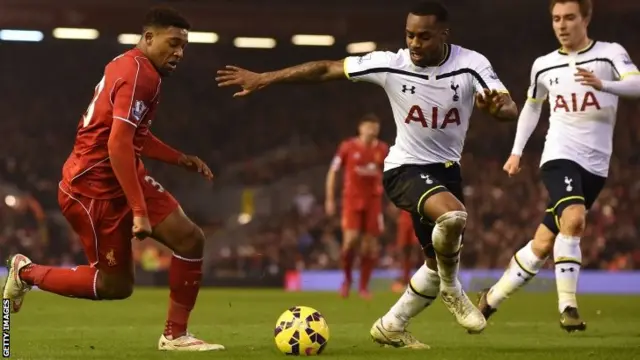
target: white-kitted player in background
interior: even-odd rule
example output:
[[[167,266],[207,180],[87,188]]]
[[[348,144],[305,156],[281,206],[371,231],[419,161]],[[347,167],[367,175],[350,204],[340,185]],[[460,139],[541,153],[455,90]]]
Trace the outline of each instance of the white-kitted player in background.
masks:
[[[612,150],[613,136],[619,97],[640,97],[640,73],[623,47],[616,43],[592,40],[586,33],[592,14],[591,0],[551,0],[552,27],[562,48],[535,59],[531,72],[531,82],[526,103],[521,111],[512,153],[503,168],[510,176],[517,175],[523,150],[540,117],[543,101],[548,98],[550,109],[550,123],[541,160],[541,177],[550,197],[548,209],[532,240],[515,254],[501,279],[490,290],[480,293],[479,308],[488,319],[502,301],[533,278],[552,252],[554,257],[561,327],[569,332],[586,330],[586,325],[577,311],[576,290],[582,260],[580,241],[585,228],[586,212],[596,200],[607,178]]]
[[[219,86],[237,85],[243,88],[233,96],[243,96],[274,83],[322,81],[344,79],[374,83],[384,88],[390,101],[397,129],[397,137],[385,160],[383,183],[387,195],[396,206],[411,213],[415,231],[427,258],[426,263],[413,276],[407,290],[387,314],[374,323],[370,333],[376,342],[397,347],[427,348],[405,330],[410,320],[432,303],[438,294],[460,324],[471,332],[481,332],[487,324],[484,317],[466,295],[458,279],[459,255],[467,214],[463,201],[462,182],[459,163],[470,118],[475,103],[498,119],[515,121],[518,109],[486,58],[477,52],[446,43],[449,31],[447,10],[438,2],[424,2],[415,6],[409,13],[405,29],[407,48],[395,52],[379,51],[335,61],[315,61],[276,71],[257,74],[234,66],[218,71]]]

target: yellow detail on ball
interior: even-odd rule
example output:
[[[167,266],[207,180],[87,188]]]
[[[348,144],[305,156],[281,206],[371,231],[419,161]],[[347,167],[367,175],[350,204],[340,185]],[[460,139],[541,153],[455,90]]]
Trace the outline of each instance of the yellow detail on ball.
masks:
[[[325,348],[328,342],[330,334],[328,325],[323,316],[316,310],[312,308],[304,306],[295,306],[285,311],[277,320],[274,332],[275,342],[278,349],[283,353],[287,355],[294,355],[309,356],[321,354]]]

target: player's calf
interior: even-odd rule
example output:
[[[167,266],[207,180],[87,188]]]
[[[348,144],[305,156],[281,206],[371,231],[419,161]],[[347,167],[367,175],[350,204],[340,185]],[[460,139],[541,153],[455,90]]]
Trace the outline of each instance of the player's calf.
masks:
[[[498,282],[485,292],[481,292],[479,298],[478,307],[486,319],[493,314],[501,303],[531,280],[535,276],[546,261],[553,248],[554,240],[556,235],[545,225],[541,224],[537,230],[533,240],[529,241],[524,247],[517,251],[512,258],[507,268]]]
[[[584,231],[586,210],[584,205],[580,204],[575,204],[569,206],[562,211],[560,219],[560,233],[557,237],[553,248],[559,311],[562,315],[566,312],[568,308],[577,308],[577,301],[576,296],[577,284],[581,266],[582,257],[580,245],[580,238]],[[576,322],[581,328],[582,319]]]
[[[100,271],[97,273],[96,286],[96,291],[99,299],[104,300],[121,300],[129,298],[133,294],[134,284],[133,273],[108,273],[104,271]]]
[[[179,208],[175,210],[153,229],[152,237],[166,245],[174,252],[170,263],[169,274],[170,300],[168,315],[163,336],[168,340],[175,340],[182,337],[187,336],[187,327],[190,314],[195,305],[199,290],[202,277],[202,260],[205,237],[203,231],[196,225]]]
[[[459,264],[459,252],[461,244],[461,237],[466,225],[467,213],[463,204],[449,192],[442,192],[432,196],[425,201],[423,205],[423,216],[436,221],[432,234],[432,245],[435,252],[438,266],[439,274],[441,278],[441,286],[448,287],[454,286],[457,278]]]
[[[344,280],[340,290],[340,295],[345,298],[348,297],[352,282],[352,277],[353,265],[355,260],[357,248],[356,248],[360,235],[359,231],[355,230],[343,229],[343,242],[341,252],[341,267],[344,273]]]
[[[359,285],[359,292],[361,297],[365,299],[370,299],[371,295],[368,289],[370,279],[377,262],[378,256],[378,239],[370,234],[363,236],[360,248],[360,263],[361,267]]]
[[[20,290],[20,294],[10,296],[21,299],[27,291],[21,291],[35,285],[41,290],[68,297],[96,300],[115,300],[128,298],[133,290],[133,271],[111,272],[102,271],[95,267],[83,265],[71,268],[54,267],[34,264],[27,258],[22,255],[17,255],[12,258],[12,267],[10,271],[12,275],[12,280],[7,282],[5,292],[13,287]]]

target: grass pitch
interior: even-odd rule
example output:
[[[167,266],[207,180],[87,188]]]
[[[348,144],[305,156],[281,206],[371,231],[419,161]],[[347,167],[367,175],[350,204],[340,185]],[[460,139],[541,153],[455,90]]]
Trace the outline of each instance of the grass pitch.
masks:
[[[370,340],[369,329],[375,319],[385,313],[399,295],[390,293],[377,293],[373,301],[367,302],[355,297],[347,300],[339,299],[336,293],[287,293],[280,291],[203,289],[191,320],[190,330],[203,339],[223,344],[228,350],[216,353],[167,353],[156,350],[158,338],[163,330],[168,293],[167,289],[138,289],[130,300],[115,302],[95,302],[59,297],[41,292],[29,293],[21,312],[11,317],[11,359],[63,360],[120,359],[136,360],[157,359],[246,359],[267,360],[285,358],[277,350],[273,341],[273,328],[279,315],[294,304],[314,307],[326,317],[331,331],[330,341],[321,358],[359,360],[376,359],[505,360],[640,359],[640,296],[580,296],[580,310],[588,325],[586,333],[567,334],[559,328],[555,294],[541,294],[521,293],[504,303],[483,334],[470,336],[456,324],[439,300],[412,323],[410,329],[414,335],[431,346],[431,350],[388,349],[379,347]]]

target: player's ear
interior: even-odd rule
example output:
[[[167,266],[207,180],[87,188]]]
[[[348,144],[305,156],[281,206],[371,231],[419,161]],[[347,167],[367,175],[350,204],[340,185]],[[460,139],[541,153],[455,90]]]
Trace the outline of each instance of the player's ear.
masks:
[[[143,38],[146,45],[151,45],[152,41],[153,41],[154,33],[151,29],[146,29],[143,34]]]
[[[444,38],[446,40],[450,34],[450,29],[448,28],[444,28],[442,31],[442,35]]]

